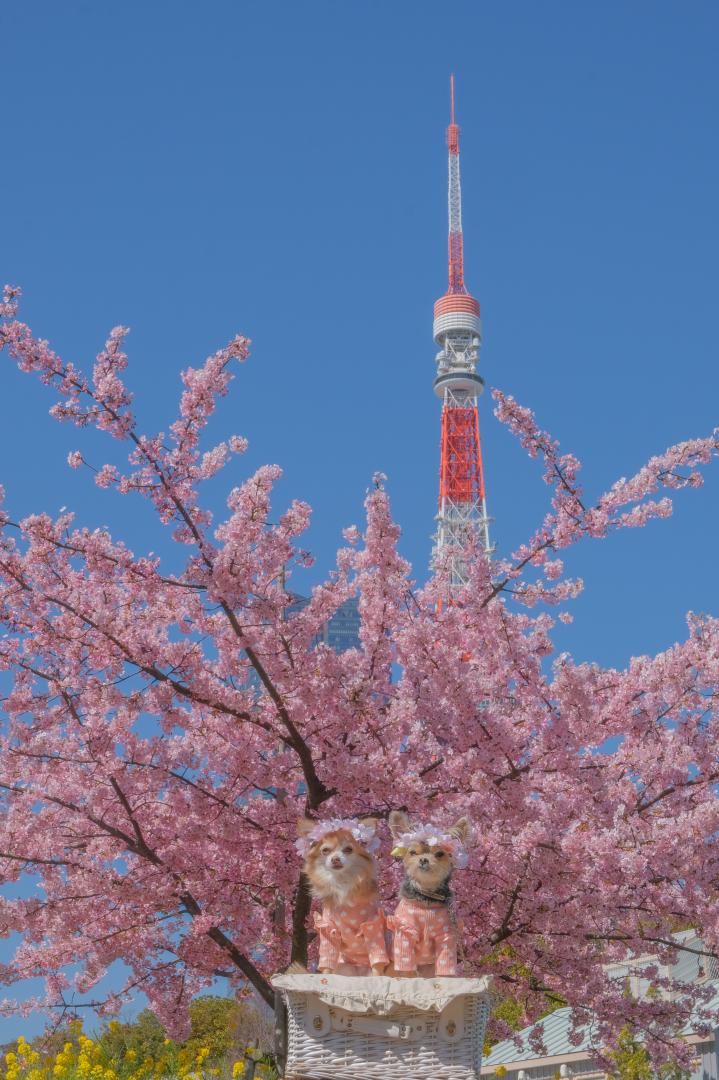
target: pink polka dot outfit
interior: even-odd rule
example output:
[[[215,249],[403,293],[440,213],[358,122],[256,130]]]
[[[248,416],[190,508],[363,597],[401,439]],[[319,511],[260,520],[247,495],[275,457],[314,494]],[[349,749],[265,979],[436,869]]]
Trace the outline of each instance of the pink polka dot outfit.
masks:
[[[314,914],[314,922],[319,934],[319,968],[335,971],[342,965],[352,965],[369,968],[373,965],[390,963],[385,936],[385,916],[375,901],[364,905],[354,906],[345,905],[338,908],[324,907],[323,911]]]
[[[457,933],[448,904],[421,902],[402,897],[393,916],[387,916],[387,925],[394,930],[393,953],[394,970],[400,974],[414,972],[418,967],[434,965],[435,976],[457,976]]]

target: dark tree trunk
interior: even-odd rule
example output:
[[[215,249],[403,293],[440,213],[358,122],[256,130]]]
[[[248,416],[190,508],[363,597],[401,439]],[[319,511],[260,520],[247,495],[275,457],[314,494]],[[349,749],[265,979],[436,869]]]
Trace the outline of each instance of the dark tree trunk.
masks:
[[[278,1070],[282,1077],[285,1073],[287,1054],[287,1012],[281,992],[275,990],[274,1033],[274,1054]]]
[[[311,898],[308,882],[304,874],[301,874],[294,900],[292,931],[292,944],[290,962],[300,964],[306,967],[308,960],[308,940],[307,921],[310,912]]]

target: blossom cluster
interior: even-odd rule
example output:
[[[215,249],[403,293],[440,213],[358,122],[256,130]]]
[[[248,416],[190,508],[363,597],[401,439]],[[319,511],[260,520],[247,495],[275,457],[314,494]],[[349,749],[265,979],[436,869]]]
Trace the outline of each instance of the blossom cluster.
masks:
[[[381,842],[374,827],[362,822],[346,819],[329,819],[318,823],[307,833],[296,840],[295,845],[298,852],[304,856],[314,844],[330,833],[342,831],[349,832],[358,843],[365,847],[368,852],[373,853],[379,849]]]

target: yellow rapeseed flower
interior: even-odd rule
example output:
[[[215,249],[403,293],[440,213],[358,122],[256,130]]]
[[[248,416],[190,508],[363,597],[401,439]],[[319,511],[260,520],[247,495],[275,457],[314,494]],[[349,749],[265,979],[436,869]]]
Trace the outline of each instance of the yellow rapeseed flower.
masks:
[[[237,1061],[233,1064],[232,1073],[233,1080],[237,1080],[237,1078],[243,1074],[245,1070],[245,1061]]]

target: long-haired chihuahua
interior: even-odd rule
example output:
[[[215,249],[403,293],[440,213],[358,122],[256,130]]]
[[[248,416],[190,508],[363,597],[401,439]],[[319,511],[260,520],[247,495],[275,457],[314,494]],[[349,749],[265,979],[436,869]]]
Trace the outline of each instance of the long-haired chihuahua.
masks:
[[[395,973],[400,976],[440,976],[457,974],[458,931],[453,904],[453,894],[449,884],[455,868],[467,866],[468,857],[466,849],[470,833],[469,821],[463,816],[446,830],[431,824],[412,824],[404,811],[392,811],[389,816],[389,827],[396,845],[392,853],[403,861],[405,875],[400,891],[400,900],[395,912],[387,921],[394,931],[393,950],[393,964]]]
[[[354,975],[382,974],[390,961],[385,938],[385,916],[380,906],[373,853],[380,844],[376,834],[376,819],[368,818],[357,821],[342,819],[319,822],[304,818],[298,822],[298,849],[304,857],[303,868],[313,897],[320,901],[323,909],[313,917],[319,936],[319,971],[328,973]]]

